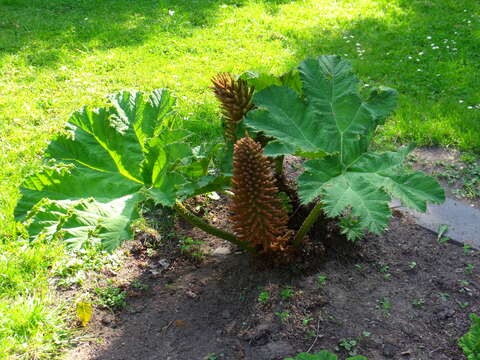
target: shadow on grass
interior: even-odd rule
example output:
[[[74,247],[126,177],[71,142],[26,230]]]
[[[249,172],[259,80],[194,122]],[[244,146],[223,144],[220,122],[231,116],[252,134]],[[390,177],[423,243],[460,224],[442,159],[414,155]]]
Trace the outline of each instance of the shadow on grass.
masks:
[[[0,59],[5,56],[23,52],[27,53],[27,64],[34,66],[52,66],[61,62],[64,56],[72,51],[82,54],[94,53],[93,51],[140,45],[153,36],[164,33],[167,40],[165,44],[166,52],[169,48],[168,37],[169,33],[176,37],[189,37],[196,29],[210,26],[215,23],[217,10],[221,5],[242,7],[248,0],[167,0],[163,1],[143,0],[130,1],[126,0],[45,0],[0,0]],[[285,0],[258,0],[269,4],[272,11]]]

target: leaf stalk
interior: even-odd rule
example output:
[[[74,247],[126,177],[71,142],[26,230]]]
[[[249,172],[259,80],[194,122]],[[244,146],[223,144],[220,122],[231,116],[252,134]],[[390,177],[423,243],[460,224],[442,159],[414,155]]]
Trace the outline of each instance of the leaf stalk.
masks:
[[[248,251],[253,251],[246,244],[238,240],[234,234],[230,233],[215,227],[209,224],[199,217],[195,215],[184,206],[181,202],[177,200],[174,207],[175,211],[184,219],[193,226],[195,226],[199,228],[207,233],[230,242]]]

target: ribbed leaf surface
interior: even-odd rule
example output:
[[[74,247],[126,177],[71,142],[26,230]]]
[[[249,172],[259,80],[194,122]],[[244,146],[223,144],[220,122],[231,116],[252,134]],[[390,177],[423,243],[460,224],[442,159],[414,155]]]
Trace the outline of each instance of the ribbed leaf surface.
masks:
[[[404,170],[402,165],[412,146],[396,152],[373,153],[368,151],[374,133],[378,125],[382,124],[396,106],[396,93],[393,89],[383,88],[373,90],[365,101],[360,95],[358,80],[353,74],[350,63],[335,56],[323,56],[305,61],[298,68],[302,85],[301,94],[286,86],[271,86],[254,95],[254,104],[259,108],[247,114],[246,125],[277,139],[266,146],[265,154],[272,156],[292,154],[314,159],[305,163],[305,172],[298,178],[300,198],[305,204],[320,196],[326,214],[332,217],[344,215],[355,218],[358,223],[354,226],[343,228],[350,238],[358,237],[362,228],[377,233],[384,230],[391,214],[388,205],[391,197],[398,197],[405,205],[420,211],[426,211],[427,202],[439,203],[444,201],[444,191],[435,180],[419,172],[409,172]]]
[[[131,236],[130,225],[138,217],[137,204],[147,196],[164,205],[173,205],[179,191],[185,196],[198,190],[200,185],[192,187],[191,180],[200,178],[205,175],[208,167],[192,168],[194,158],[191,147],[185,140],[189,134],[182,130],[170,130],[172,107],[175,101],[167,90],[156,90],[148,97],[139,92],[122,92],[110,97],[111,107],[92,110],[85,108],[73,114],[65,132],[52,141],[47,150],[47,156],[55,161],[53,165],[27,178],[21,188],[22,197],[15,208],[15,217],[24,223],[31,236],[62,237],[71,247],[80,248],[87,242],[94,240],[101,242],[104,248],[112,250]],[[210,182],[202,179],[203,187]],[[181,188],[188,183],[188,190]]]

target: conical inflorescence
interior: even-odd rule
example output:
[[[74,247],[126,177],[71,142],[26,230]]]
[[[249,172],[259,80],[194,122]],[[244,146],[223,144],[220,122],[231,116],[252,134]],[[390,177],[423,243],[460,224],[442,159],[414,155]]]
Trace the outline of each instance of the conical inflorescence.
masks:
[[[212,88],[216,97],[221,102],[222,113],[224,120],[224,128],[226,140],[231,143],[235,143],[236,137],[237,126],[247,112],[255,107],[252,103],[253,87],[249,86],[245,80],[241,79],[236,79],[229,73],[219,73],[211,79],[213,84]]]
[[[261,254],[267,254],[280,251],[285,251],[290,247],[289,242],[293,232],[287,228],[288,218],[288,213],[279,196],[273,171],[271,160],[264,155],[261,145],[247,136],[237,141],[234,147],[234,154],[232,188],[234,194],[231,206],[233,229],[239,241],[247,243]]]

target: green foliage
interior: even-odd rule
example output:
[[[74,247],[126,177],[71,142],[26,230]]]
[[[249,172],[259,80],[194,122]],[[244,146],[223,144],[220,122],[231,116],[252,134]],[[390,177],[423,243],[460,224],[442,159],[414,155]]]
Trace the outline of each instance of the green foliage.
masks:
[[[292,358],[286,358],[283,360],[338,360],[338,359],[337,355],[325,350],[323,350],[319,352],[314,354],[302,353],[298,354],[296,357]],[[365,357],[361,356],[354,356],[346,359],[344,360],[369,360]]]
[[[444,191],[435,180],[420,173],[405,170],[402,165],[412,146],[394,152],[370,153],[369,147],[378,126],[383,124],[396,105],[396,91],[386,88],[372,89],[367,100],[361,99],[357,77],[353,75],[350,63],[334,55],[308,59],[299,65],[299,71],[303,89],[303,96],[298,95],[293,89],[283,86],[272,86],[254,95],[254,104],[259,108],[248,113],[246,119],[247,126],[276,138],[267,145],[264,152],[271,156],[291,154],[314,159],[305,163],[305,172],[298,178],[300,198],[305,205],[320,196],[325,213],[331,217],[343,216],[345,220],[340,223],[348,238],[353,240],[361,236],[361,229],[367,229],[374,233],[380,233],[386,228],[391,213],[388,205],[391,197],[399,197],[403,204],[420,211],[425,211],[427,202],[439,203],[444,201]]]
[[[98,297],[98,303],[101,307],[109,309],[114,311],[123,309],[127,305],[126,300],[126,292],[120,288],[110,285],[103,288],[96,288],[95,292]]]
[[[211,155],[216,149],[207,144],[193,149],[186,141],[190,135],[187,131],[173,128],[174,117],[172,111],[175,100],[166,89],[155,91],[148,97],[139,92],[121,92],[110,97],[111,107],[92,110],[85,108],[73,114],[68,123],[66,132],[59,135],[49,145],[46,154],[50,161],[48,167],[26,179],[22,185],[22,197],[15,210],[16,218],[23,222],[32,238],[63,238],[71,248],[79,249],[92,242],[100,242],[104,248],[110,251],[117,247],[125,240],[131,238],[131,223],[138,218],[138,203],[149,198],[162,205],[172,206],[177,198],[194,194],[207,186],[215,178],[208,175]]]
[[[258,300],[261,304],[265,304],[269,302],[270,298],[268,291],[261,291],[258,296]]]
[[[180,247],[180,251],[185,255],[196,261],[200,261],[204,258],[204,254],[202,251],[201,247],[202,241],[193,239],[190,237],[186,237],[182,239],[181,239],[179,243]]]
[[[468,332],[459,339],[459,345],[462,349],[468,360],[480,360],[480,317],[474,314],[471,314],[470,317],[472,324]]]
[[[294,294],[294,290],[290,287],[284,288],[286,289],[281,290],[280,295],[282,300],[284,301],[288,301],[292,298]]]

